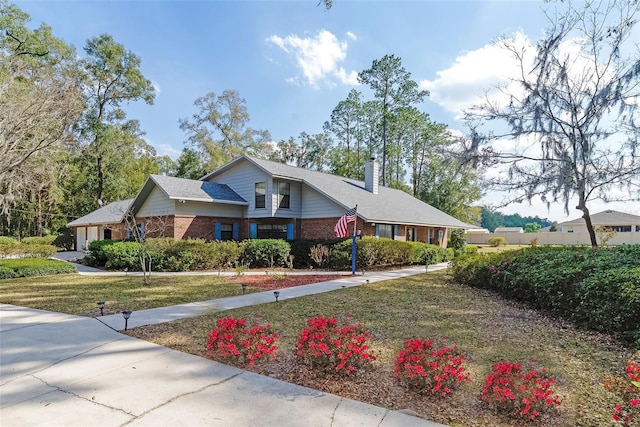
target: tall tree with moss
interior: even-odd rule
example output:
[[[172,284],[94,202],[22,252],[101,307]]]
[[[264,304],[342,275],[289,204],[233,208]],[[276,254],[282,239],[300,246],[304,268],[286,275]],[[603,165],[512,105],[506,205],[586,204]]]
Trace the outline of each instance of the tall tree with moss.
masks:
[[[84,49],[86,56],[81,62],[84,75],[84,83],[83,87],[85,106],[85,113],[79,125],[79,138],[82,144],[83,155],[91,164],[91,168],[85,170],[88,174],[88,183],[96,205],[105,199],[105,189],[110,185],[108,180],[117,178],[117,174],[108,174],[111,167],[110,163],[122,157],[122,153],[133,152],[143,143],[141,130],[137,121],[127,120],[123,105],[131,102],[142,101],[153,105],[155,92],[152,82],[144,76],[141,70],[141,59],[106,33],[88,40]]]
[[[391,117],[398,109],[419,103],[428,95],[428,91],[420,90],[417,83],[411,79],[411,74],[402,66],[400,58],[393,55],[386,55],[379,60],[374,60],[371,67],[359,73],[358,78],[361,83],[368,85],[374,91],[374,95],[381,107],[382,146],[381,150],[382,158],[381,165],[382,185],[387,186],[388,128]]]
[[[638,107],[640,100],[640,49],[637,43],[637,19],[640,2],[623,0],[599,1],[553,3],[557,11],[548,10],[549,26],[543,38],[533,47],[519,39],[500,38],[496,43],[512,54],[520,70],[510,83],[499,87],[502,97],[488,96],[483,103],[467,111],[470,119],[496,123],[493,131],[475,139],[470,151],[471,155],[492,163],[506,165],[507,172],[493,181],[494,188],[509,191],[511,201],[530,200],[537,196],[549,203],[563,203],[566,214],[572,201],[577,200],[576,209],[581,211],[589,233],[592,246],[598,245],[588,206],[592,201],[637,200],[640,181],[640,160],[638,146],[640,136]],[[510,148],[495,149],[490,146],[491,141],[511,139]]]
[[[16,235],[41,234],[44,228],[53,226],[58,215],[60,170],[55,163],[59,154],[66,151],[73,140],[71,129],[81,112],[82,104],[78,90],[78,73],[75,64],[75,53],[73,48],[54,36],[51,28],[44,23],[32,31],[27,25],[31,18],[16,6],[4,0],[0,0],[0,222],[1,232]],[[12,208],[18,209],[12,214]]]

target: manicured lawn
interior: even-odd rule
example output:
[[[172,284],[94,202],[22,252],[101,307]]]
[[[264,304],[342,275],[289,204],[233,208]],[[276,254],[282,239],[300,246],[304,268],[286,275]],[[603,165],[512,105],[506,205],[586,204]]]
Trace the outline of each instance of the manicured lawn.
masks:
[[[602,385],[607,375],[622,375],[626,360],[634,356],[633,350],[625,348],[607,336],[581,331],[564,322],[555,320],[511,302],[506,301],[489,292],[457,285],[442,271],[417,276],[257,306],[243,308],[170,323],[133,329],[129,334],[192,354],[203,355],[207,336],[219,318],[227,316],[251,318],[258,314],[266,322],[270,322],[282,337],[278,358],[266,365],[264,373],[271,376],[354,399],[394,409],[408,409],[429,419],[453,426],[518,426],[527,425],[562,426],[611,426],[611,414],[617,402],[616,397],[605,390]],[[293,355],[297,335],[310,317],[321,315],[343,317],[348,314],[364,324],[373,337],[372,345],[379,358],[369,370],[343,378],[335,378],[314,374]],[[556,391],[562,398],[562,405],[557,411],[540,417],[535,423],[509,419],[486,409],[478,399],[483,380],[493,363],[504,359],[516,362],[525,362],[534,359],[547,368],[557,381]],[[395,354],[400,350],[405,340],[413,337],[435,339],[443,336],[459,345],[468,358],[472,380],[445,398],[406,391],[391,376]]]
[[[343,276],[330,275],[292,275],[282,274],[230,276],[221,276],[203,275],[185,276],[175,275],[169,276],[151,275],[150,285],[144,286],[142,276],[85,276],[77,274],[65,274],[13,279],[0,280],[0,302],[21,306],[72,314],[95,316],[101,313],[97,307],[97,301],[105,301],[104,314],[118,313],[125,309],[139,310],[233,296],[242,294],[241,282],[247,284],[246,293],[296,286],[334,279]]]
[[[95,315],[99,313],[95,302],[102,300],[106,302],[104,314],[116,313],[125,309],[138,310],[211,299],[241,294],[241,287],[236,283],[232,283],[224,277],[210,276],[152,276],[150,286],[144,286],[141,277],[85,276],[72,274],[0,280],[0,302],[22,306],[72,314]],[[252,292],[260,289],[250,288],[246,292]]]

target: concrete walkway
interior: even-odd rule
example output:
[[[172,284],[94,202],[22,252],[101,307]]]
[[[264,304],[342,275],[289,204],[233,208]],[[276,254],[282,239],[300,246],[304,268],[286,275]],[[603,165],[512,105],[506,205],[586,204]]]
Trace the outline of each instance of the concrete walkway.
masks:
[[[267,303],[276,303],[273,291],[261,292],[211,300],[137,311],[133,312],[128,321],[128,327],[132,328],[145,325],[162,323],[179,319],[199,316],[212,311],[220,311]],[[310,295],[363,285],[380,281],[400,278],[425,273],[425,266],[419,266],[390,271],[371,272],[364,275],[349,276],[335,280],[287,288],[279,290],[278,300],[281,301],[302,296]],[[125,326],[122,314],[118,313],[95,318],[115,330],[123,330]],[[429,266],[429,272],[447,268],[447,263]]]
[[[303,426],[330,426],[437,427],[442,425],[396,411],[392,411],[230,367],[207,359],[183,353],[124,335],[114,330],[124,328],[124,319],[119,315],[90,318],[0,304],[0,426],[11,426],[252,426],[298,427]],[[258,293],[203,302],[134,312],[129,321],[130,327],[195,316],[211,310],[224,310],[237,307],[276,301],[272,292]],[[280,300],[365,284],[424,272],[424,267],[386,272],[374,272],[332,281],[280,290]],[[445,268],[446,264],[434,268]]]

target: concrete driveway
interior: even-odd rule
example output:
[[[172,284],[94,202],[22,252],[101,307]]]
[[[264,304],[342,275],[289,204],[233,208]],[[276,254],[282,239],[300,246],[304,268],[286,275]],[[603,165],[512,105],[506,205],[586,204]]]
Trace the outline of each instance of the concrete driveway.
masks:
[[[183,353],[118,333],[95,319],[0,304],[0,423],[3,427],[20,426],[269,426],[289,427],[310,426],[379,426],[434,427],[439,425],[402,413],[346,399],[223,365],[210,360]]]

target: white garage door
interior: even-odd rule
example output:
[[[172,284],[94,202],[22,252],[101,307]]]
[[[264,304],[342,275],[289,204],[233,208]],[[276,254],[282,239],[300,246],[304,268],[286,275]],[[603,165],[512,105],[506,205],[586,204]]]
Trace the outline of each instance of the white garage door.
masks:
[[[83,227],[78,227],[76,233],[76,251],[80,251],[84,249],[85,241],[86,241],[85,228]]]

